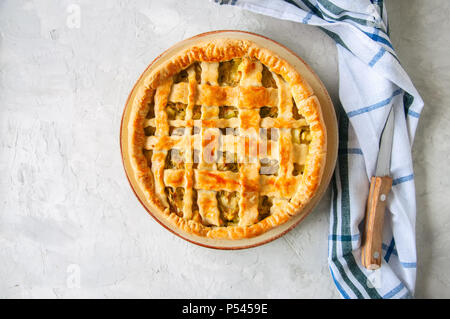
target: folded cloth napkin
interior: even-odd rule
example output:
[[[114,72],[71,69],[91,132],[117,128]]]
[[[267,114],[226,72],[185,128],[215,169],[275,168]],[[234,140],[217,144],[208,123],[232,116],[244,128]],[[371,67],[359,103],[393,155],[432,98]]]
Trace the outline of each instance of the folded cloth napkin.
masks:
[[[330,274],[343,298],[411,298],[414,294],[416,271],[415,223],[416,211],[414,178],[411,151],[414,135],[423,105],[423,101],[400,64],[389,38],[387,14],[383,0],[245,0],[222,1],[216,0],[218,4],[231,4],[258,13],[282,19],[318,26],[336,42],[339,62],[339,87],[340,105],[336,105],[339,124],[339,152],[337,166],[331,183],[332,197],[330,212],[329,261]],[[375,172],[380,137],[391,107],[394,111],[395,123],[391,169],[393,185],[388,201],[384,223],[382,268],[375,271],[366,270],[361,264],[361,234],[364,228],[364,218],[370,178]]]

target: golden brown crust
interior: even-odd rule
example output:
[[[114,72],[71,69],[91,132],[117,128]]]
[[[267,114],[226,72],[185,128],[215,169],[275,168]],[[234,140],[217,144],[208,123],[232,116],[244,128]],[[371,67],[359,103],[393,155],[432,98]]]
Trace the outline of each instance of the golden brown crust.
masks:
[[[144,84],[138,87],[132,106],[131,116],[128,128],[130,138],[128,150],[135,176],[149,203],[173,224],[187,233],[221,239],[239,239],[257,236],[285,222],[293,215],[298,214],[314,195],[321,180],[326,158],[326,131],[319,102],[309,85],[292,66],[272,52],[249,41],[241,40],[221,39],[192,46],[176,55],[144,79]],[[185,170],[165,169],[164,163],[168,150],[177,146],[191,148],[196,142],[194,135],[174,137],[168,136],[169,126],[193,128],[195,123],[202,123],[202,134],[208,133],[212,141],[215,137],[214,129],[239,126],[241,130],[249,130],[261,127],[276,127],[280,130],[279,176],[259,175],[259,163],[242,165],[238,173],[226,171],[222,172],[211,170],[207,164],[202,164],[204,169],[195,169],[191,163],[185,163]],[[212,65],[216,73],[210,80],[197,85],[194,71],[190,70],[188,82],[172,83],[172,77],[196,62],[219,62],[232,60],[236,58],[245,58],[242,69],[247,78],[242,81],[240,86],[219,86],[214,82],[217,78],[217,65]],[[209,192],[217,190],[242,191],[240,202],[240,221],[238,225],[222,226],[217,214],[217,205]],[[185,211],[183,217],[171,212],[165,198],[160,195],[165,186],[178,187],[185,185]],[[311,138],[308,152],[293,160],[294,155],[302,154],[302,149],[290,142],[290,129],[305,126],[309,126]],[[261,70],[256,69],[253,60],[258,60],[274,74],[278,88],[268,88],[251,84],[261,80]],[[270,216],[258,221],[257,195],[277,195],[272,207]],[[186,120],[169,120],[164,108],[168,101],[186,104]],[[213,105],[240,105],[239,118],[217,119],[218,108]],[[194,212],[193,191],[199,188],[198,199],[200,206],[200,215],[210,223],[210,227],[192,219]],[[280,114],[277,118],[259,118],[259,107],[278,107]],[[224,144],[228,143],[238,148],[240,155],[248,155],[244,149],[248,142],[237,138],[231,142],[224,138]],[[203,105],[202,110],[208,115],[196,120],[192,116],[194,105]],[[292,117],[292,97],[303,118],[295,121]],[[291,172],[294,164],[305,165],[302,176],[293,176]],[[146,137],[143,128],[151,124],[156,127],[155,137]],[[150,101],[154,101],[155,119],[146,119]],[[142,149],[153,150],[151,169]]]

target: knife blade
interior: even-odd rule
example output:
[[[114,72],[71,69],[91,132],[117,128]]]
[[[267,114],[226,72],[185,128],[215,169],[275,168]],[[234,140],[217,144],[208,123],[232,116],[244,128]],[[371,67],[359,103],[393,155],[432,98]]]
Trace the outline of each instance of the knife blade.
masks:
[[[386,176],[390,174],[390,168],[392,148],[394,127],[394,115],[393,108],[391,108],[384,128],[382,134],[380,141],[379,154],[378,152],[376,171],[376,176]]]
[[[365,221],[365,229],[362,242],[362,254],[361,258],[363,266],[372,270],[378,269],[381,265],[382,231],[386,206],[388,195],[392,186],[392,179],[390,176],[390,171],[394,126],[394,113],[393,108],[391,108],[384,128],[380,140],[379,152],[377,157],[377,161],[375,175],[371,179],[369,193],[366,210]]]

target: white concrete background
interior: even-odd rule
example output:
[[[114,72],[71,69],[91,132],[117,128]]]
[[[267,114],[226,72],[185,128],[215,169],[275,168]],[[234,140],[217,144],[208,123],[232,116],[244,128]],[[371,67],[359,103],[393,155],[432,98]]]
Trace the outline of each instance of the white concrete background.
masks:
[[[105,1],[0,0],[0,177],[0,297],[15,298],[125,297],[176,298],[224,297],[285,298],[338,298],[327,264],[327,245],[329,196],[325,197],[314,213],[288,235],[264,246],[244,251],[216,251],[196,246],[177,238],[151,219],[137,201],[126,180],[121,162],[119,146],[119,129],[122,110],[128,94],[139,75],[158,54],[176,42],[199,33],[219,29],[242,29],[266,35],[293,49],[311,65],[323,80],[333,98],[337,98],[337,65],[334,43],[318,29],[261,16],[230,7],[219,7],[205,0],[187,1]],[[446,109],[450,100],[449,21],[450,7],[448,1],[392,0],[388,2],[393,42],[403,64],[423,96],[426,106],[418,129],[414,153],[416,169],[418,212],[417,238],[419,266],[416,297],[450,297],[449,247],[450,204],[449,135],[450,116]]]

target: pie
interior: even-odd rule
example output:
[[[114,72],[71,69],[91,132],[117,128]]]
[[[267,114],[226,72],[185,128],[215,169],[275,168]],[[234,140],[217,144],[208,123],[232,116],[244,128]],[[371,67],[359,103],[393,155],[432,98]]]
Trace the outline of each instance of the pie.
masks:
[[[301,211],[314,195],[321,181],[326,158],[326,129],[323,121],[320,104],[312,89],[295,68],[274,53],[250,41],[233,39],[220,39],[206,42],[199,42],[180,51],[140,81],[131,105],[131,114],[128,126],[129,146],[127,151],[131,161],[132,171],[146,199],[154,211],[184,232],[210,238],[235,240],[257,236],[285,222]]]

